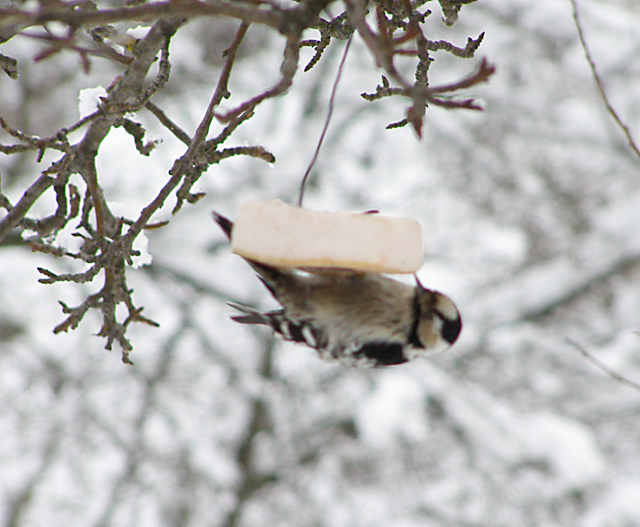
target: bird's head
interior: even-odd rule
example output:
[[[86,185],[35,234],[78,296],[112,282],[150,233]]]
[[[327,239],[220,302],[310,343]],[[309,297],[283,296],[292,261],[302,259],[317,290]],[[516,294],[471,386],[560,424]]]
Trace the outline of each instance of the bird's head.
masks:
[[[419,343],[424,349],[421,354],[443,351],[452,345],[457,339],[461,331],[462,325],[460,314],[456,306],[449,297],[441,293],[425,288],[416,277],[417,284],[416,307],[418,316],[415,334]]]

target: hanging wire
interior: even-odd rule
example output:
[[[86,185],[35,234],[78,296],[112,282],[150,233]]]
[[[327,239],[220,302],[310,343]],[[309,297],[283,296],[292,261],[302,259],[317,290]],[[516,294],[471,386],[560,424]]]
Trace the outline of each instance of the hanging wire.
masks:
[[[352,41],[352,37],[350,37],[346,44],[336,76],[333,86],[329,101],[327,115],[323,129],[314,154],[305,173],[301,183],[297,202],[297,206],[301,208],[306,185],[306,184],[312,169],[317,159],[327,131],[329,126],[333,111],[335,97],[339,81],[342,75],[343,68]]]

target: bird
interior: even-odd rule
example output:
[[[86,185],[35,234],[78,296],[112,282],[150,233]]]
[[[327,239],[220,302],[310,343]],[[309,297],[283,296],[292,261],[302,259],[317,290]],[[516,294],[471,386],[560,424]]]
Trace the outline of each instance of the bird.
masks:
[[[315,350],[322,361],[350,367],[379,367],[403,364],[417,358],[446,350],[457,340],[462,328],[461,316],[454,302],[446,295],[424,287],[415,275],[416,285],[410,285],[378,273],[366,273],[347,270],[311,270],[307,271],[279,268],[244,258],[270,293],[280,305],[280,309],[264,312],[242,304],[228,302],[238,313],[230,317],[238,323],[268,326],[285,340],[305,345]],[[213,217],[230,241],[232,236],[233,221],[213,211]]]

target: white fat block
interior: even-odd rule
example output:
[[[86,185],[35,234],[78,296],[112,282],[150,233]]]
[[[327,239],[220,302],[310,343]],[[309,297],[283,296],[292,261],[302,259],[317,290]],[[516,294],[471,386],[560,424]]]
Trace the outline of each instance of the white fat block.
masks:
[[[287,205],[279,201],[245,203],[240,209],[232,233],[232,249],[235,254],[269,265],[288,268],[345,269],[362,272],[401,273],[414,273],[420,268],[423,258],[421,225],[415,219],[372,214],[314,211]]]

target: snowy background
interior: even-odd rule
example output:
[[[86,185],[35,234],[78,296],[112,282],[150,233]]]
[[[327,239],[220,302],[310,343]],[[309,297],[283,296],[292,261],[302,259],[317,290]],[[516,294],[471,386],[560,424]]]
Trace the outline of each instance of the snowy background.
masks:
[[[428,108],[421,143],[409,128],[385,130],[386,125],[402,118],[406,101],[387,99],[368,104],[358,94],[374,91],[380,79],[362,42],[354,39],[338,92],[334,117],[305,199],[306,206],[319,209],[380,211],[417,217],[424,227],[425,260],[420,281],[453,297],[465,321],[460,341],[447,353],[394,368],[356,371],[321,363],[310,350],[273,340],[267,331],[233,324],[227,299],[271,308],[273,302],[241,259],[232,254],[210,216],[212,209],[234,218],[239,204],[251,199],[293,200],[318,138],[343,44],[334,44],[310,73],[299,72],[288,96],[262,104],[253,119],[236,133],[232,144],[262,144],[277,156],[273,168],[260,160],[235,158],[213,166],[196,185],[208,195],[195,206],[186,205],[168,226],[148,234],[148,251],[154,263],[129,272],[135,300],[162,327],[132,326],[133,367],[120,363],[119,351],[105,352],[97,315],[89,314],[76,331],[54,336],[51,329],[63,319],[57,299],[74,306],[99,285],[40,285],[36,266],[62,271],[70,264],[17,247],[0,247],[0,525],[8,527],[286,526],[483,527],[627,527],[640,525],[640,393],[610,378],[583,357],[571,340],[631,380],[640,381],[640,164],[603,105],[579,41],[569,0],[481,0],[464,8],[457,25],[447,28],[436,4],[428,21],[430,39],[443,38],[459,44],[486,31],[476,59],[464,62],[439,52],[429,75],[433,85],[460,79],[484,56],[498,68],[490,83],[472,90],[486,105],[483,113]],[[77,119],[80,90],[108,85],[117,71],[103,61],[88,75],[80,74],[77,57],[65,54],[35,65],[30,60],[39,47],[15,37],[0,50],[21,60],[21,81],[0,77],[0,114],[19,128],[44,136]],[[635,0],[579,1],[584,33],[612,104],[640,141],[640,5]],[[214,19],[193,22],[172,41],[172,80],[154,100],[190,134],[201,119],[219,74],[220,54],[233,35],[234,26]],[[131,137],[114,128],[100,149],[98,170],[109,201],[120,204],[117,213],[134,217],[155,193],[184,147],[146,113],[135,116],[163,143],[146,159],[136,153]],[[283,38],[252,26],[231,79],[229,109],[277,81]],[[0,157],[3,191],[15,200],[38,171],[33,155]],[[85,112],[94,92],[84,91],[81,105]],[[54,198],[33,212],[49,214]]]

